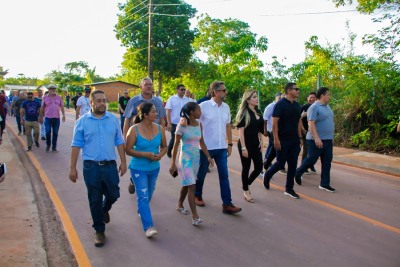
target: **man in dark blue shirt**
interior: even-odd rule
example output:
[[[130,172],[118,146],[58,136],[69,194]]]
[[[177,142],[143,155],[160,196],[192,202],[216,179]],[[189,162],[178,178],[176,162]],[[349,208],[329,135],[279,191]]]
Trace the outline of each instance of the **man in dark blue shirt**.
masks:
[[[294,190],[294,178],[297,165],[297,161],[300,150],[302,124],[300,119],[301,115],[301,107],[296,100],[299,96],[299,89],[295,83],[287,83],[285,87],[285,94],[286,96],[276,103],[272,116],[273,122],[272,127],[274,139],[274,147],[276,150],[276,156],[277,160],[268,170],[264,175],[264,185],[267,190],[270,186],[269,182],[272,177],[278,170],[283,168],[286,162],[288,166],[285,190],[284,194],[296,199],[300,197]]]
[[[33,100],[33,93],[28,91],[27,96],[27,100],[23,101],[21,106],[20,111],[21,124],[25,127],[27,143],[27,151],[31,150],[33,142],[32,141],[32,136],[31,132],[33,128],[34,138],[36,147],[40,146],[38,141],[39,137],[39,124],[38,120],[40,108],[41,108],[41,104],[37,101]]]

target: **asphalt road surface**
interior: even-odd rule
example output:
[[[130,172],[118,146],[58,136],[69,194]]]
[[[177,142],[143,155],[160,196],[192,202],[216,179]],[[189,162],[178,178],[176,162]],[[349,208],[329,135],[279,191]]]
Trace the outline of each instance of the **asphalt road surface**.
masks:
[[[180,180],[172,178],[168,172],[170,161],[166,156],[162,159],[160,173],[151,205],[154,222],[159,234],[151,239],[145,237],[137,211],[136,196],[128,194],[129,172],[122,177],[120,182],[121,196],[110,212],[111,222],[106,225],[106,244],[101,249],[93,245],[94,238],[86,191],[81,170],[82,162],[78,161],[79,181],[75,184],[69,181],[70,147],[75,119],[73,113],[69,109],[66,122],[61,124],[58,145],[59,153],[46,153],[44,141],[39,149],[35,147],[30,152],[33,163],[41,166],[40,173],[60,215],[78,261],[81,265],[104,266],[364,266],[400,266],[400,179],[397,177],[337,164],[332,164],[331,184],[338,192],[330,193],[318,189],[319,175],[304,176],[303,185],[294,187],[301,197],[299,201],[283,195],[285,177],[277,172],[271,181],[271,190],[264,190],[261,177],[250,187],[255,203],[247,203],[243,197],[240,174],[241,166],[236,144],[228,163],[233,203],[243,209],[238,215],[227,215],[222,212],[217,170],[213,168],[206,178],[203,197],[207,206],[198,208],[199,215],[206,222],[197,228],[192,225],[190,215],[183,215],[175,210],[180,188]]]

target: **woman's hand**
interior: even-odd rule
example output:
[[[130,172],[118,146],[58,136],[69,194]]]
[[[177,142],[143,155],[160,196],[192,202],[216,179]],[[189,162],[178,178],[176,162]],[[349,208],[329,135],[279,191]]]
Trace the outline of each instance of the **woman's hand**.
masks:
[[[176,173],[177,169],[177,168],[175,163],[172,163],[169,170],[170,174],[173,175],[175,171]]]
[[[208,156],[208,160],[211,167],[215,166],[214,165],[214,161],[213,158],[209,157]]]

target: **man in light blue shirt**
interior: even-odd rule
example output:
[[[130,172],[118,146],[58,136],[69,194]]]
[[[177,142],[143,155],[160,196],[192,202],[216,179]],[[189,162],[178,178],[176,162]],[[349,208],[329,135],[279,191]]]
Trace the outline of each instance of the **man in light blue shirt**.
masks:
[[[316,95],[317,101],[308,108],[307,115],[309,129],[306,136],[306,140],[308,148],[308,153],[306,158],[302,162],[300,167],[296,171],[295,180],[298,185],[301,185],[302,181],[301,176],[306,170],[315,164],[319,157],[321,158],[322,167],[321,170],[321,180],[319,188],[331,192],[335,192],[336,190],[330,186],[330,174],[331,164],[333,157],[333,142],[332,142],[334,135],[334,116],[333,112],[328,104],[330,99],[330,94],[329,89],[325,87],[318,88]]]
[[[94,245],[99,248],[105,244],[105,223],[110,223],[110,217],[109,212],[112,206],[120,196],[119,187],[119,175],[124,175],[127,169],[124,145],[124,141],[119,122],[116,116],[106,111],[106,98],[104,92],[99,90],[95,90],[90,93],[91,111],[81,116],[75,123],[73,138],[71,146],[71,163],[69,177],[71,181],[75,183],[78,178],[76,166],[80,149],[82,149],[83,169],[84,180],[87,188],[88,196],[93,223],[93,227],[96,231]],[[121,162],[117,170],[115,147],[116,145]]]

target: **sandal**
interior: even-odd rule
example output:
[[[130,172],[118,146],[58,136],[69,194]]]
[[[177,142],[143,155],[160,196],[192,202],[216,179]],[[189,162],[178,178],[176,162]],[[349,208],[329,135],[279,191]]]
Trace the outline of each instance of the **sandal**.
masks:
[[[176,210],[180,212],[180,213],[184,215],[188,215],[189,214],[189,210],[188,210],[183,207],[181,208],[177,207]]]
[[[198,219],[192,219],[192,224],[195,226],[197,226],[203,223],[204,221],[200,218],[196,218]]]

